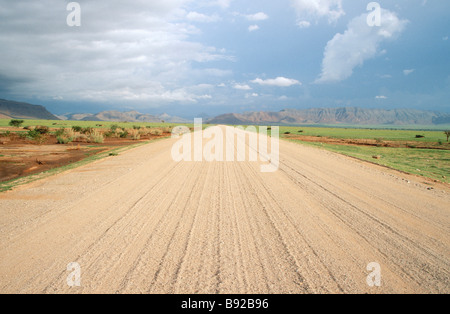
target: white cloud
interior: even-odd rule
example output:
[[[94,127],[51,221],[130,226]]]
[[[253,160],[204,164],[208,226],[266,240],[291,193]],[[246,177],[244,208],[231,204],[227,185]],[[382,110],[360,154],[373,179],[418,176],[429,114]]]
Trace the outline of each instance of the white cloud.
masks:
[[[296,11],[299,21],[301,27],[304,22],[316,21],[322,18],[328,19],[328,22],[331,23],[336,22],[340,18],[345,15],[342,4],[342,0],[291,0],[292,5]]]
[[[221,18],[216,15],[210,16],[196,12],[189,12],[186,16],[187,20],[194,22],[200,22],[207,23],[216,22],[220,20],[220,19]]]
[[[382,9],[382,25],[379,27],[370,27],[367,23],[367,13],[355,18],[350,22],[346,31],[342,34],[336,34],[333,39],[329,41],[325,49],[320,78],[315,82],[320,83],[336,82],[344,80],[350,77],[357,66],[362,66],[366,60],[373,58],[381,53],[379,49],[381,43],[388,40],[392,40],[399,36],[406,27],[407,21],[399,19],[395,13]]]
[[[252,81],[252,83],[258,84],[264,86],[269,86],[284,87],[288,87],[296,85],[302,85],[302,83],[296,80],[283,77],[278,77],[275,79],[269,79],[265,80],[258,78]]]
[[[225,9],[229,8],[231,3],[234,0],[217,0],[213,2],[213,5],[216,5],[223,9]]]
[[[246,94],[245,97],[246,99],[251,98],[259,97],[259,94],[255,93],[250,93],[252,94]]]
[[[387,97],[383,95],[379,95],[381,96],[376,96],[375,98],[380,100],[384,100],[388,98],[389,97]]]
[[[447,36],[443,37],[443,41],[447,41],[449,38],[450,37]]]
[[[249,26],[248,30],[251,32],[259,30],[261,28],[257,25],[252,25],[250,26]]]
[[[245,15],[245,17],[250,21],[261,21],[266,20],[270,17],[268,15],[262,12],[260,12],[255,14]]]
[[[309,28],[311,25],[311,23],[307,21],[298,21],[297,24],[300,28]]]
[[[193,21],[211,21],[216,18],[194,12],[186,13],[185,6],[190,0],[162,0],[140,1],[131,6],[118,1],[89,1],[82,4],[82,26],[78,28],[71,28],[65,25],[66,12],[52,0],[42,0],[30,6],[24,6],[18,1],[0,0],[0,7],[9,7],[8,11],[2,13],[2,32],[0,32],[0,45],[9,49],[0,49],[0,73],[16,76],[23,79],[8,86],[11,95],[17,95],[23,98],[38,95],[43,99],[51,99],[56,95],[63,97],[65,101],[84,100],[116,103],[122,100],[140,101],[150,105],[152,101],[156,103],[167,101],[194,102],[209,99],[210,95],[198,92],[190,86],[197,86],[199,78],[203,81],[209,78],[231,75],[231,71],[210,68],[201,65],[211,61],[227,59],[225,51],[195,41],[190,37],[199,30],[189,23]],[[108,14],[98,14],[98,12],[108,12]],[[193,68],[192,63],[200,64]],[[23,61],[16,63],[18,57]]]
[[[232,87],[235,89],[240,90],[249,90],[253,89],[248,85],[244,84],[236,84]]]
[[[415,69],[405,69],[403,72],[405,76],[408,76],[414,72],[415,72]]]

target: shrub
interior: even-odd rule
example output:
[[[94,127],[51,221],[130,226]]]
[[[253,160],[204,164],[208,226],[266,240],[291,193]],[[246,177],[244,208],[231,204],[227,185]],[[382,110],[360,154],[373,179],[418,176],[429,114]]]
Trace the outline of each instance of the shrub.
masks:
[[[139,130],[142,128],[139,126],[133,126],[133,129],[135,130]]]
[[[89,135],[97,131],[94,131],[94,128],[90,127],[86,127],[88,128],[83,128],[81,131],[82,134]]]
[[[56,137],[60,137],[64,135],[65,131],[65,128],[61,128],[55,132]]]
[[[46,136],[38,131],[36,130],[29,130],[27,134],[27,138],[39,143],[40,144],[41,144],[46,140]]]
[[[57,143],[60,144],[67,144],[71,142],[72,142],[69,138],[62,136],[57,136]]]
[[[298,133],[304,133],[304,130],[299,130]]]
[[[88,143],[104,143],[104,138],[103,134],[98,131],[94,130],[87,136],[87,139]]]
[[[384,139],[382,138],[375,138],[375,141],[378,143],[383,143]]]
[[[71,129],[66,130],[63,128],[59,130],[58,131],[57,140],[58,144],[67,144],[72,142],[77,138],[77,134]],[[62,131],[62,134],[59,132]]]
[[[439,144],[440,146],[443,145],[443,144],[442,140],[439,140],[438,142],[438,146]]]
[[[120,138],[127,138],[128,134],[128,132],[126,131],[119,133]]]
[[[67,129],[64,134],[68,137],[71,138],[76,139],[80,134],[76,132],[71,129]]]
[[[292,132],[286,132],[283,134],[288,135],[292,134],[290,133]]]
[[[110,129],[112,133],[114,133],[118,130],[116,129],[119,129],[119,126],[115,124],[111,125]]]
[[[423,135],[416,135],[416,137],[417,139],[424,138],[426,137]]]
[[[24,122],[24,120],[20,120],[12,119],[9,123],[10,126],[15,127],[20,127]]]
[[[35,131],[42,135],[48,134],[50,132],[48,127],[44,126],[37,126],[35,129]]]
[[[29,130],[27,134],[27,137],[33,140],[40,138],[43,135],[35,130]]]
[[[115,136],[115,133],[111,131],[104,133],[105,138],[109,138],[113,137],[114,134]]]
[[[140,136],[141,136],[139,132],[139,130],[135,129],[131,129],[133,130],[129,130],[129,134],[130,134],[133,140],[140,140]]]
[[[82,127],[78,126],[73,126],[72,129],[74,132],[80,132],[84,129]]]
[[[161,136],[163,134],[162,130],[158,129],[153,129],[150,133],[151,135],[156,136]]]

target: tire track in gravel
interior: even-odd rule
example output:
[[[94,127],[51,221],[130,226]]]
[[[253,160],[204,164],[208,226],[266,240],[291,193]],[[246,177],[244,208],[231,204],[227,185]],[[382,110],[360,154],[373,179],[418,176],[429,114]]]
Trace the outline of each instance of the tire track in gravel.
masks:
[[[280,142],[280,170],[274,173],[260,173],[261,162],[173,162],[169,151],[176,140],[169,139],[130,150],[116,158],[105,159],[0,195],[0,292],[9,293],[309,293],[450,293],[450,197],[447,190],[430,190],[415,177],[397,176],[381,168],[318,149],[286,142]],[[367,264],[378,261],[382,268],[382,288],[371,288],[366,284]],[[82,270],[82,287],[70,288],[66,285],[67,264],[78,261]]]

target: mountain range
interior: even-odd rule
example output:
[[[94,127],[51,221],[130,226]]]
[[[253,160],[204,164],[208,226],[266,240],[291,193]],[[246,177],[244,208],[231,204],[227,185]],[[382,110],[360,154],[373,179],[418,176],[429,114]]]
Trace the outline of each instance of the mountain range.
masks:
[[[163,121],[169,123],[184,123],[189,122],[182,118],[168,115],[168,114],[156,115],[143,114],[136,111],[121,112],[119,111],[104,111],[96,114],[91,114],[87,113],[83,114],[68,114],[57,116],[62,120],[85,121],[96,121],[129,122],[133,122],[160,123]]]
[[[296,124],[338,124],[361,125],[427,125],[450,124],[450,114],[446,114],[437,112],[408,109],[397,109],[393,110],[377,109],[369,109],[350,107],[344,108],[318,108],[301,110],[291,109],[278,112],[248,112],[240,114],[233,113],[221,115],[207,121],[209,124],[230,124],[234,125],[265,124],[293,125]]]
[[[430,111],[407,109],[395,109],[391,110],[379,109],[370,109],[351,107],[344,108],[319,108],[298,110],[294,109],[284,110],[277,112],[253,112],[224,114],[210,119],[205,119],[205,123],[214,124],[247,125],[253,124],[257,125],[268,124],[275,125],[316,124],[372,125],[450,125],[450,114]],[[143,114],[136,111],[121,112],[117,111],[105,111],[95,114],[88,113],[80,114],[67,114],[59,116],[55,116],[42,106],[0,99],[0,119],[27,119],[60,120],[91,121],[136,122],[159,123],[163,121],[170,123],[185,123],[192,122],[185,119],[167,114],[157,115]]]
[[[45,107],[38,105],[33,105],[26,103],[12,101],[0,99],[0,119],[26,119],[49,120],[59,120],[56,116],[50,113]]]

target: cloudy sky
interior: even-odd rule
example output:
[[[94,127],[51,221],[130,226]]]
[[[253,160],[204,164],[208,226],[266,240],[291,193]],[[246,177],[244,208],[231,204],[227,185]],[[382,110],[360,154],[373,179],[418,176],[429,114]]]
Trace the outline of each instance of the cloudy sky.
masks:
[[[368,26],[368,0],[136,0],[129,1],[109,0],[78,0],[81,10],[81,26],[69,26],[67,6],[71,1],[55,0],[0,0],[0,98],[43,104],[55,114],[91,112],[113,109],[125,111],[132,109],[148,113],[164,113],[192,117],[202,113],[214,115],[219,113],[294,108],[354,106],[376,108],[410,108],[450,112],[450,2],[441,0],[392,0],[378,1],[381,7],[381,26]]]

